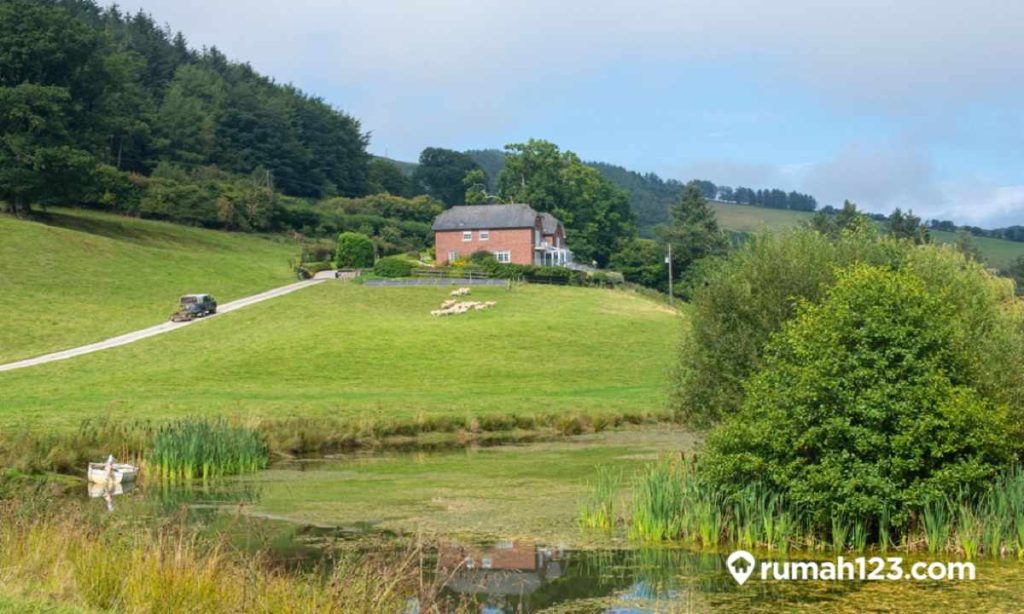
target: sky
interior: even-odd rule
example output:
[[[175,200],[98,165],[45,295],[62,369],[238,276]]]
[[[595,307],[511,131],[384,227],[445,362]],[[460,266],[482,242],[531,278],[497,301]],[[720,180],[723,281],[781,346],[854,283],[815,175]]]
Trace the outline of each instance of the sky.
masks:
[[[142,10],[183,33],[193,47],[216,46],[231,59],[248,62],[260,72],[295,85],[359,119],[370,136],[370,152],[412,162],[426,146],[466,149],[495,148],[532,138],[548,139],[588,160],[603,161],[682,180],[701,178],[725,185],[796,190],[813,194],[822,205],[852,200],[865,210],[887,213],[897,206],[921,216],[989,227],[1024,223],[1024,4],[1018,0],[829,0],[632,0],[624,3],[604,0],[128,0],[118,4],[128,11]]]

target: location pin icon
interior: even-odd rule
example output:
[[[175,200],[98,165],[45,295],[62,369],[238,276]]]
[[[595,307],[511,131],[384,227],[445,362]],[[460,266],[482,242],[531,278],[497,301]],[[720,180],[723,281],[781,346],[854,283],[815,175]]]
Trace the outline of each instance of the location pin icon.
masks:
[[[729,571],[735,580],[739,585],[743,585],[749,578],[754,571],[755,563],[754,557],[748,552],[744,550],[737,550],[728,557],[726,563]]]

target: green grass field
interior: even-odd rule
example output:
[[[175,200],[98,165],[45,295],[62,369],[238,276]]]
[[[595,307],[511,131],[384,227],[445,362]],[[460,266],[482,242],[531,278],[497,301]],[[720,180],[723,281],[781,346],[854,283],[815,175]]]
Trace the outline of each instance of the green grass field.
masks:
[[[498,301],[492,310],[435,318],[428,313],[449,295],[446,287],[371,287],[332,281],[133,344],[61,362],[1,374],[0,424],[27,423],[71,425],[86,417],[109,416],[127,419],[219,414],[262,417],[329,416],[344,419],[411,419],[422,416],[510,413],[524,414],[653,412],[663,410],[682,317],[660,303],[623,291],[541,286],[474,287],[472,299]]]
[[[808,212],[784,210],[716,202],[712,202],[710,206],[714,210],[721,228],[737,232],[755,232],[767,229],[774,230],[780,230],[790,228],[811,219],[814,214]]]
[[[53,209],[44,223],[0,216],[0,353],[0,363],[84,344],[165,321],[174,309],[181,293],[208,292],[223,302],[294,281],[288,259],[298,257],[299,249],[295,243],[284,239],[207,230],[86,211]]]
[[[710,204],[717,216],[720,225],[723,229],[738,232],[755,232],[766,229],[775,230],[782,230],[810,220],[814,214],[808,212],[783,210],[715,202]],[[1017,258],[1024,255],[1024,242],[1016,242],[980,237],[975,237],[976,242],[989,265],[998,268],[1005,268]],[[929,231],[935,241],[945,243],[955,242],[957,233],[938,231]]]

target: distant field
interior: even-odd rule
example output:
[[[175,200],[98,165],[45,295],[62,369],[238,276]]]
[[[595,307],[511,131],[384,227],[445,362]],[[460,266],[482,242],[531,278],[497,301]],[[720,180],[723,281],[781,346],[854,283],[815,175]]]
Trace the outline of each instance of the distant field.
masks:
[[[0,374],[0,425],[27,422],[50,425],[71,425],[86,417],[161,418],[186,415],[290,416],[328,416],[348,419],[413,418],[419,415],[550,414],[568,411],[591,413],[653,412],[663,410],[682,317],[662,304],[622,291],[540,286],[473,288],[473,299],[498,301],[492,310],[442,318],[428,315],[449,294],[446,287],[368,287],[344,282],[329,282],[138,343],[65,361]]]
[[[711,206],[716,214],[720,225],[723,229],[739,232],[752,232],[768,229],[774,230],[790,228],[813,217],[813,213],[731,204],[712,201]]]
[[[741,232],[753,232],[766,229],[777,230],[793,227],[812,218],[814,213],[774,209],[716,202],[710,204],[716,213],[720,227],[726,230]],[[1004,268],[1024,254],[1024,243],[979,237],[974,237],[988,263],[993,267]],[[956,240],[956,233],[937,231],[929,231],[936,242],[952,243]]]
[[[973,237],[989,265],[998,268],[1005,268],[1020,256],[1024,255],[1024,243],[984,237]],[[956,233],[941,231],[930,231],[931,235],[936,242],[951,243],[956,242]]]
[[[43,224],[0,215],[0,343],[0,363],[83,344],[165,321],[182,293],[209,292],[222,302],[293,281],[288,262],[299,254],[296,244],[282,239],[207,230],[86,211],[56,209]]]

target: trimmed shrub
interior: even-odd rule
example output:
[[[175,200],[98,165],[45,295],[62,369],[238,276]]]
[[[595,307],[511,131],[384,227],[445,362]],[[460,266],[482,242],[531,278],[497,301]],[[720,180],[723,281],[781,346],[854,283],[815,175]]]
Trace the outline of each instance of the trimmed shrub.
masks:
[[[374,248],[372,240],[364,234],[353,232],[343,232],[338,237],[338,243],[336,259],[336,267],[345,269],[354,268],[367,268],[374,265]]]
[[[391,278],[410,277],[415,264],[402,256],[389,256],[380,259],[373,265],[373,272],[378,276]]]

